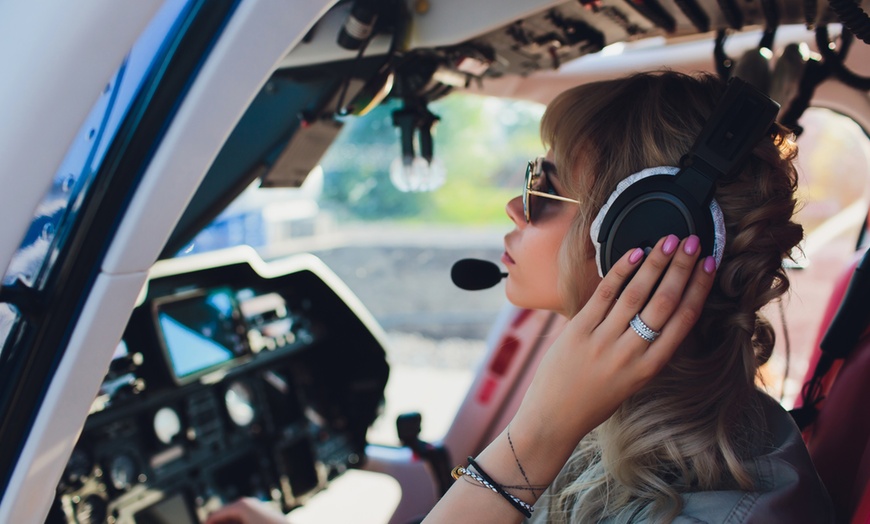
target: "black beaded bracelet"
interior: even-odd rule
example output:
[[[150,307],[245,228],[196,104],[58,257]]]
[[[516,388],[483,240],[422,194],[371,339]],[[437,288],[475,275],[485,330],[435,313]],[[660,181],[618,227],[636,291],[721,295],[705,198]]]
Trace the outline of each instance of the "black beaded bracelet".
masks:
[[[470,455],[468,458],[469,465],[474,467],[478,474],[480,479],[475,478],[471,471],[465,470],[467,474],[482,484],[500,495],[512,505],[516,509],[527,518],[531,517],[534,508],[529,504],[523,501],[517,497],[509,493],[499,484],[494,481],[480,466]]]
[[[456,466],[451,473],[454,479],[458,479],[463,475],[468,476],[479,483],[483,487],[487,488],[496,493],[504,496],[503,492],[498,489],[489,482],[473,471],[460,466]],[[524,515],[530,517],[534,509],[531,505],[523,501],[514,495],[508,494],[509,499],[514,507]],[[516,504],[520,505],[522,509],[516,506]]]

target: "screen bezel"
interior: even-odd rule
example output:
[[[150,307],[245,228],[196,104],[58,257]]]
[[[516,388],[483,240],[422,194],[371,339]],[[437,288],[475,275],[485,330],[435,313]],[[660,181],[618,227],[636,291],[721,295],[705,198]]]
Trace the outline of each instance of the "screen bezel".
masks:
[[[154,299],[151,304],[151,316],[162,358],[165,374],[177,385],[183,385],[198,381],[202,377],[219,370],[232,368],[248,360],[252,353],[247,336],[242,336],[241,333],[247,333],[247,328],[236,297],[232,289],[226,286],[218,286],[213,288],[197,288]],[[224,290],[231,298],[233,324],[239,332],[243,348],[240,354],[235,355],[230,359],[205,367],[184,375],[178,375],[159,315],[169,305],[207,297],[208,295]]]

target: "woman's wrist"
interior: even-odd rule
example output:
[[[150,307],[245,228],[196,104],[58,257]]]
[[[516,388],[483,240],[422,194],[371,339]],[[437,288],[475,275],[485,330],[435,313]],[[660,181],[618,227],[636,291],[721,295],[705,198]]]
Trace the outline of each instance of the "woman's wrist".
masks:
[[[476,462],[499,484],[506,487],[508,492],[529,503],[535,503],[559,473],[580,440],[566,439],[566,435],[553,428],[539,424],[537,420],[525,419],[518,415],[498,437],[482,452],[476,458]]]
[[[528,414],[520,410],[499,440],[506,439],[516,469],[522,478],[524,474],[530,483],[536,485],[550,485],[587,432],[577,433],[576,428],[570,431],[564,430],[564,424],[547,418],[541,418],[539,413]]]

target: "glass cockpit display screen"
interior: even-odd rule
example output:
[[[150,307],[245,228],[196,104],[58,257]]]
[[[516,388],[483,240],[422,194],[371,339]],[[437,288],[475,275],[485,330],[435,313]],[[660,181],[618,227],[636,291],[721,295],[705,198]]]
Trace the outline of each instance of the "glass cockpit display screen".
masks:
[[[181,298],[160,303],[156,305],[157,322],[162,336],[170,370],[177,381],[192,377],[203,371],[219,366],[247,353],[247,346],[245,342],[244,329],[240,324],[240,313],[232,291],[226,287],[194,293]]]

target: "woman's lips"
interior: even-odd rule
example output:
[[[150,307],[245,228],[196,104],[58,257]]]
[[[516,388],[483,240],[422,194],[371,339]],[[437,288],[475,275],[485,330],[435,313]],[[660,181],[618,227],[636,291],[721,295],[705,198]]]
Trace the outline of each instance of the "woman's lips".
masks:
[[[513,265],[516,263],[515,262],[506,250],[502,255],[501,257],[501,261],[506,265]]]

